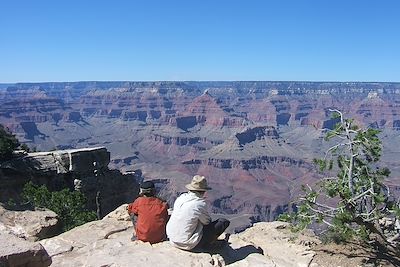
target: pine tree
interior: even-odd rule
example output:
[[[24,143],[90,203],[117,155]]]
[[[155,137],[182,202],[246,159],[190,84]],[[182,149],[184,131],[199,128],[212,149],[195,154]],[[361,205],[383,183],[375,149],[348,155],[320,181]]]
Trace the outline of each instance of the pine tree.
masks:
[[[12,157],[12,152],[20,145],[19,141],[15,138],[15,136],[11,134],[7,128],[0,124],[0,161],[5,160],[6,160]]]
[[[380,130],[369,128],[363,129],[358,127],[352,119],[345,119],[340,111],[331,109],[334,118],[340,120],[333,130],[328,130],[325,140],[337,141],[326,152],[323,158],[314,160],[320,171],[325,177],[313,187],[307,185],[303,186],[304,195],[300,197],[297,212],[283,217],[294,222],[297,228],[301,229],[312,223],[323,223],[327,226],[328,232],[333,233],[337,241],[348,240],[355,236],[364,238],[369,244],[373,243],[388,250],[395,249],[396,244],[391,242],[395,233],[388,233],[384,231],[384,227],[380,222],[383,218],[400,219],[399,207],[390,195],[390,189],[383,183],[390,173],[388,168],[379,168],[379,162],[382,150],[382,145],[378,135]],[[336,177],[328,175],[337,172]]]

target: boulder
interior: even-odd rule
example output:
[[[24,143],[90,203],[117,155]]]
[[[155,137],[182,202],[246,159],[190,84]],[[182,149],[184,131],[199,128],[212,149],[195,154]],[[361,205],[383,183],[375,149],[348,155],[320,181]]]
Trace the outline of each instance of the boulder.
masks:
[[[36,210],[14,211],[5,209],[1,204],[0,207],[0,227],[5,231],[27,240],[30,241],[37,241],[37,240],[54,236],[61,232],[61,225],[59,222],[57,214],[50,210],[44,209],[40,210]]]
[[[119,207],[105,216],[104,218],[115,219],[119,221],[131,221],[130,215],[129,215],[127,211],[128,207],[128,204],[124,204]]]
[[[0,231],[0,266],[21,267],[40,267],[49,266],[51,263],[51,259],[43,247],[38,243],[34,243],[23,240],[11,234]]]
[[[110,161],[110,154],[105,147],[95,147],[93,148],[85,148],[77,149],[61,150],[52,152],[52,156],[53,156],[57,164],[58,172],[65,172],[71,171],[82,172],[86,172],[95,171],[100,169],[107,168]]]
[[[312,250],[311,246],[320,242],[311,231],[305,231],[301,233],[293,233],[289,228],[289,224],[284,222],[276,221],[271,222],[263,222],[257,223],[243,232],[232,236],[231,241],[233,245],[233,248],[242,247],[246,244],[250,244],[260,249],[264,254],[266,256],[273,261],[274,265],[270,266],[291,267],[306,267],[310,265],[316,253]],[[236,262],[234,266],[244,266],[240,263],[257,260],[257,257],[252,256],[251,258]],[[246,266],[255,266],[255,264],[243,265]]]

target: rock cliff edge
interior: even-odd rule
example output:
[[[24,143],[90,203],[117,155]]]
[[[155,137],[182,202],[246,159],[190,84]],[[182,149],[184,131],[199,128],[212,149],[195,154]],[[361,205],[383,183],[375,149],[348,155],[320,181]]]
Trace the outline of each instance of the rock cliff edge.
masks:
[[[152,245],[139,241],[131,241],[132,225],[126,213],[126,204],[121,206],[101,220],[88,223],[58,236],[40,241],[41,245],[45,248],[52,260],[52,265],[57,266],[183,266],[295,266],[312,266],[312,260],[315,253],[310,249],[310,245],[318,241],[311,235],[301,235],[295,238],[288,228],[286,223],[281,222],[259,223],[241,233],[231,235],[228,244],[221,248],[214,251],[190,252],[180,250],[170,245],[168,241]]]

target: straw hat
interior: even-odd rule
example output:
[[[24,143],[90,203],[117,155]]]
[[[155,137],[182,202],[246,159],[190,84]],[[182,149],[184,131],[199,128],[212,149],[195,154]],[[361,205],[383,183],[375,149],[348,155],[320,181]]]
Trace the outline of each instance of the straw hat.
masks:
[[[192,191],[206,191],[211,189],[212,188],[208,187],[206,178],[204,176],[196,175],[192,178],[192,179],[191,183],[186,185],[186,188]]]

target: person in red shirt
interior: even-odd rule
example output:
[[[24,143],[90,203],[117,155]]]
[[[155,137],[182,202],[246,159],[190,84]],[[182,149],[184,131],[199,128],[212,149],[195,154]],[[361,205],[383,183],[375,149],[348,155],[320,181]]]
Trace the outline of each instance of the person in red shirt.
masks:
[[[135,230],[137,239],[145,242],[156,243],[166,240],[166,224],[168,220],[168,204],[155,196],[155,188],[154,183],[150,181],[146,181],[141,184],[140,188],[139,197],[132,203],[128,205],[128,212],[131,216],[134,215],[136,220],[134,222]],[[132,240],[134,240],[133,236]]]

